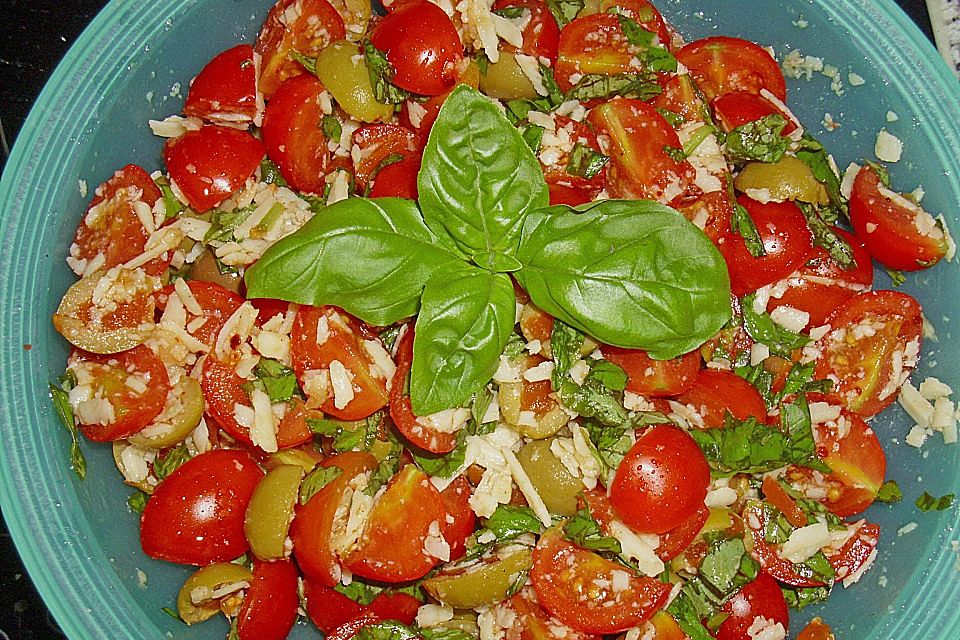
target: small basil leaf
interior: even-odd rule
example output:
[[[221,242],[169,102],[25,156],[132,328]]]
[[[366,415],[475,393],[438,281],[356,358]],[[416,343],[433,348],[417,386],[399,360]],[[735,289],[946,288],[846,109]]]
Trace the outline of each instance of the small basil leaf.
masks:
[[[788,122],[781,114],[772,114],[735,128],[726,137],[726,150],[729,157],[735,161],[757,161],[765,163],[776,163],[782,159],[791,141],[781,135]]]
[[[836,263],[846,270],[856,269],[857,263],[851,245],[832,227],[824,220],[820,211],[816,205],[798,202],[799,207],[803,213],[813,238],[814,245],[825,249]]]
[[[304,304],[334,304],[374,325],[384,326],[418,313],[420,292],[434,272],[445,270],[461,261],[457,256],[438,245],[436,238],[424,224],[414,202],[396,198],[376,199],[351,198],[327,207],[299,230],[270,247],[261,259],[246,272],[248,297],[278,298]]]
[[[410,384],[411,401],[414,414],[423,416],[466,404],[471,397],[491,379],[499,364],[499,357],[512,333],[515,322],[515,293],[509,276],[466,266],[458,269],[448,269],[435,275],[427,284],[423,294],[421,310],[417,319]]]
[[[598,74],[586,74],[565,94],[565,100],[577,100],[584,101],[602,98],[611,98],[617,96],[646,100],[662,93],[662,87],[644,74],[625,73],[612,75]]]
[[[794,333],[775,323],[768,313],[757,313],[754,309],[754,301],[756,297],[756,292],[744,297],[742,301],[744,328],[753,339],[767,346],[772,353],[789,357],[792,350],[804,347],[810,343],[810,338],[805,335]]]
[[[584,8],[585,4],[584,0],[547,0],[547,7],[553,15],[560,28],[562,28],[577,17]]]
[[[696,349],[723,327],[731,317],[729,277],[722,257],[703,232],[672,209],[654,202],[610,200],[574,208],[560,206],[533,212],[525,222],[518,258],[524,267],[514,274],[536,305],[555,317],[606,344],[647,350],[653,358],[669,359]]]
[[[470,257],[482,251],[515,255],[523,218],[528,211],[547,206],[549,199],[547,187],[538,161],[520,133],[490,100],[466,85],[460,85],[445,102],[431,131],[418,180],[420,203],[426,223],[445,245]]]
[[[849,221],[849,206],[840,189],[841,181],[834,171],[829,155],[823,145],[817,140],[808,134],[804,134],[795,153],[796,157],[807,165],[811,170],[815,178],[826,187],[830,203],[828,210],[824,211],[824,220],[830,224],[834,224],[839,219]]]

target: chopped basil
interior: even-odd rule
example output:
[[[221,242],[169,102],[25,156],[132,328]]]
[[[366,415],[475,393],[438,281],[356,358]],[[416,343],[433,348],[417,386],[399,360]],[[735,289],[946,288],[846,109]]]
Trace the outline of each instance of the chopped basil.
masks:
[[[742,308],[744,327],[748,334],[758,342],[767,346],[773,354],[789,357],[792,350],[804,347],[810,342],[810,337],[794,333],[775,323],[768,313],[758,313],[752,308],[756,296],[755,292],[744,297],[742,301]]]
[[[289,54],[289,58],[297,62],[307,70],[311,75],[316,75],[316,66],[317,58],[307,56],[293,49]]]
[[[334,466],[326,467],[318,466],[305,477],[300,485],[299,500],[301,505],[306,504],[310,498],[327,485],[341,475],[342,471],[339,467]]]
[[[185,443],[181,443],[168,451],[163,457],[158,456],[155,460],[153,466],[153,471],[158,481],[162,481],[190,459],[192,457]]]
[[[500,542],[510,540],[527,533],[539,534],[543,525],[530,507],[510,505],[500,505],[485,523],[485,528],[493,533]]]
[[[180,616],[177,611],[169,607],[162,607],[161,611],[177,621],[184,622]]]
[[[420,634],[423,640],[475,640],[475,636],[463,630],[455,628],[443,628],[439,627],[425,628],[420,630]],[[521,572],[521,576],[517,578],[519,583],[520,578],[526,579],[525,572]]]
[[[825,148],[819,141],[806,133],[799,142],[799,147],[795,152],[796,157],[805,163],[811,170],[815,178],[826,187],[830,203],[829,207],[822,212],[823,219],[829,224],[833,224],[840,220],[849,221],[849,207],[840,190],[840,179],[834,171],[833,165]]]
[[[261,181],[268,184],[275,184],[282,187],[290,186],[288,184],[282,176],[278,166],[268,158],[264,157],[260,164],[261,177]]]
[[[654,45],[656,34],[644,28],[631,18],[617,11],[616,16],[619,22],[624,36],[630,44],[641,50],[638,55],[639,59],[643,61],[645,70],[655,72],[676,72],[678,68],[677,60],[662,43]]]
[[[337,117],[333,115],[324,115],[321,121],[321,129],[328,140],[335,141],[339,141],[341,138],[343,129],[341,123]]]
[[[565,96],[566,100],[588,101],[593,99],[610,98],[618,96],[646,100],[659,95],[662,91],[660,85],[641,74],[624,73],[611,75],[597,74],[584,74]]]
[[[393,164],[395,164],[405,159],[405,155],[398,153],[392,153],[385,157],[370,174],[368,177],[366,188],[364,194],[365,197],[369,197],[372,190],[374,181],[378,174],[385,168]]]
[[[876,498],[877,501],[890,504],[900,502],[903,498],[903,494],[898,484],[895,480],[888,480],[881,486],[877,493]]]
[[[408,626],[394,620],[385,620],[362,627],[353,637],[356,640],[420,640],[421,638],[419,630],[413,627]]]
[[[684,633],[692,640],[714,640],[714,636],[702,621],[711,619],[716,613],[717,609],[694,589],[694,580],[686,583],[677,596],[668,606],[665,610],[672,615]]]
[[[544,131],[543,127],[528,124],[520,127],[521,136],[526,143],[535,154],[539,153],[541,148]]]
[[[77,380],[69,370],[61,380],[61,386],[49,382],[50,395],[56,413],[61,423],[71,435],[70,458],[70,465],[74,472],[80,480],[85,480],[87,467],[85,457],[80,448],[79,444],[78,429],[72,407],[69,400],[69,390],[75,386]]]
[[[299,389],[297,379],[293,370],[285,366],[277,360],[261,357],[253,371],[255,376],[272,403],[288,402]]]
[[[567,168],[567,172],[573,175],[581,177],[588,180],[597,176],[609,161],[609,157],[595,151],[588,146],[581,143],[577,142],[570,156]]]
[[[565,537],[576,545],[587,550],[617,554],[621,553],[621,544],[616,538],[603,535],[599,525],[588,508],[583,508],[565,522],[563,529]]]
[[[174,194],[169,181],[166,177],[160,176],[154,180],[161,191],[164,202],[164,217],[166,221],[176,217],[186,210],[186,205],[179,200]]]
[[[546,0],[548,8],[553,15],[558,25],[561,29],[576,18],[583,9],[585,4],[584,0]]]
[[[398,470],[400,466],[400,459],[403,452],[403,448],[399,443],[393,442],[391,448],[387,455],[381,460],[371,474],[368,484],[364,491],[368,495],[372,497],[385,485],[386,485]]]
[[[706,584],[714,590],[714,595],[721,600],[727,598],[744,585],[755,579],[759,570],[759,565],[746,550],[742,538],[729,538],[711,539],[708,535],[708,551],[700,566],[698,574]]]
[[[561,321],[555,319],[550,338],[550,344],[554,362],[554,383],[557,387],[561,379],[567,375],[570,369],[580,358],[580,350],[585,339],[583,333]]]
[[[831,588],[827,586],[809,587],[786,587],[781,585],[781,590],[788,607],[798,610],[802,610],[808,606],[826,601],[831,592]]]
[[[385,53],[376,48],[369,40],[364,40],[363,45],[364,59],[367,67],[375,99],[384,104],[399,105],[408,99],[412,94],[394,85],[392,81],[395,74],[395,70],[387,58]]]
[[[127,502],[128,506],[133,513],[142,514],[149,499],[149,495],[140,490],[136,490],[128,497]]]
[[[751,256],[758,258],[766,255],[765,247],[754,222],[747,209],[736,200],[733,181],[728,179],[728,192],[732,208],[731,215],[731,231],[741,236]]]
[[[889,171],[886,167],[866,159],[865,164],[871,169],[872,169],[883,186],[887,188],[891,188],[891,181]]]
[[[775,163],[782,159],[791,141],[781,135],[787,123],[786,119],[781,114],[772,114],[755,121],[749,122],[734,129],[726,136],[726,150],[728,157],[737,162],[756,161],[767,163]]]
[[[520,19],[523,15],[526,8],[519,6],[509,6],[501,9],[494,10],[493,13],[504,18],[511,19]]]
[[[813,238],[814,245],[825,249],[836,263],[846,270],[854,270],[857,266],[852,247],[847,240],[843,238],[840,234],[825,221],[819,208],[815,205],[798,202],[799,207],[803,213]]]
[[[927,492],[925,490],[915,502],[918,509],[923,512],[936,511],[942,511],[952,507],[954,500],[954,494],[949,494],[936,498]]]

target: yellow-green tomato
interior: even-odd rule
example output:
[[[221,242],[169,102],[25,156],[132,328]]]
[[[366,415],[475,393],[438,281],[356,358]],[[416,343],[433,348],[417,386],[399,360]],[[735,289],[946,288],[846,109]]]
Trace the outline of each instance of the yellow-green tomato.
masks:
[[[304,471],[301,465],[281,465],[271,470],[260,480],[253,493],[245,514],[244,530],[252,551],[259,559],[268,560],[282,558],[285,554],[285,543],[290,525],[294,516],[294,509]]]
[[[198,425],[202,417],[204,409],[204,400],[201,386],[196,379],[183,375],[168,395],[164,408],[150,425],[128,439],[130,443],[145,449],[160,449],[174,445],[184,440]]]
[[[802,161],[792,156],[786,155],[776,163],[754,162],[747,164],[737,177],[734,183],[737,189],[758,200],[772,200],[780,202],[790,200],[798,200],[803,202],[825,204],[829,201],[824,186],[816,180],[810,168]]]
[[[378,102],[374,95],[367,68],[356,43],[343,40],[331,44],[320,53],[316,61],[316,74],[324,86],[333,96],[337,102],[351,117],[364,122],[373,122],[387,119],[395,113],[393,106]]]
[[[578,495],[584,491],[584,485],[579,479],[573,476],[551,449],[553,439],[539,440],[526,444],[517,454],[518,460],[551,513],[567,516],[575,515],[578,508]]]
[[[177,601],[178,614],[188,626],[200,622],[213,616],[221,610],[221,601],[236,596],[237,592],[247,587],[253,579],[251,571],[242,565],[231,563],[214,563],[198,570],[185,581],[178,594]],[[227,605],[224,609],[231,610],[235,607]]]
[[[479,84],[480,90],[492,97],[503,100],[524,99],[536,99],[538,95],[531,81],[521,68],[515,56],[511,53],[501,51],[497,62],[488,64],[486,72],[480,76]]]
[[[510,589],[521,576],[532,567],[532,552],[528,549],[521,549],[507,553],[502,557],[453,573],[439,574],[424,581],[423,586],[431,595],[442,603],[458,609],[468,609],[481,606],[489,606],[506,599]]]

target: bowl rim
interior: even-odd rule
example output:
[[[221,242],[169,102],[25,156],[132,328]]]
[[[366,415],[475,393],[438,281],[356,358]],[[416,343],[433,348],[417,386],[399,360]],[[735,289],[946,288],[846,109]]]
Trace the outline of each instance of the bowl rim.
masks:
[[[50,124],[56,122],[57,110],[49,108],[71,94],[73,77],[104,57],[104,50],[98,46],[107,38],[115,42],[114,51],[133,55],[143,42],[162,30],[165,22],[199,0],[174,0],[163,4],[148,0],[111,0],[93,19],[70,47],[45,84],[23,125],[7,160],[0,182],[0,237],[7,241],[11,225],[17,225],[12,213],[20,212],[25,190],[30,186],[30,170],[33,164],[33,151],[49,145],[51,137]],[[77,605],[90,603],[89,594],[60,582],[60,575],[69,575],[69,568],[53,541],[37,539],[29,525],[29,514],[37,515],[38,506],[32,500],[23,500],[12,478],[13,467],[0,463],[0,505],[13,540],[34,585],[52,614],[68,637],[75,640],[100,637],[106,629],[133,628],[144,620],[115,608],[95,611]],[[909,47],[907,54],[914,56],[931,76],[924,77],[941,94],[952,98],[960,105],[960,85],[933,45],[894,0],[842,0],[832,9],[822,0],[814,3],[835,14],[843,8],[869,9],[888,21]],[[0,378],[0,424],[13,425],[17,418],[5,401],[18,391],[10,373],[13,367],[6,367]],[[0,336],[12,337],[17,313],[5,295],[0,301]],[[0,256],[0,290],[9,290],[16,257],[7,252]],[[25,358],[19,341],[3,344],[5,364]],[[136,42],[118,27],[138,20],[144,24],[144,30],[136,32],[138,38]],[[952,629],[960,630],[960,612],[955,611]],[[18,459],[9,451],[0,451],[2,461]],[[66,551],[74,561],[82,558],[74,547]],[[4,449],[9,449],[8,437],[3,435]],[[110,574],[110,582],[118,577]]]

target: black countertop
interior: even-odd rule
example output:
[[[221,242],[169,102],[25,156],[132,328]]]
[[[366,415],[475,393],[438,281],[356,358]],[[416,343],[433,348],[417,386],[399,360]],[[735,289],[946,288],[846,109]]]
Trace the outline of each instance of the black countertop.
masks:
[[[0,151],[0,167],[5,161],[10,147],[32,104],[54,67],[85,26],[105,4],[107,0],[7,0],[3,5],[3,27],[0,31]],[[0,523],[0,640],[43,640],[64,637],[36,593],[21,563],[6,528]],[[930,23],[923,0],[896,0],[913,17],[928,36],[932,38]]]

